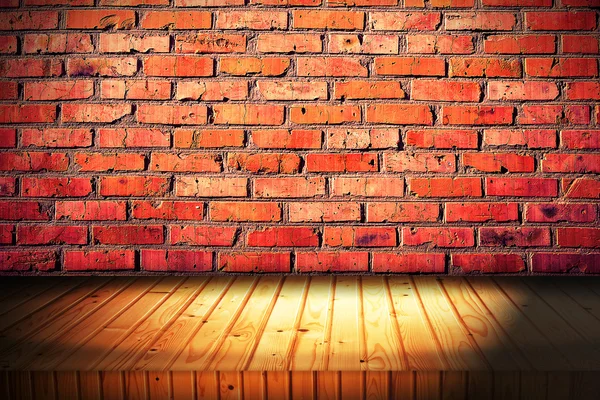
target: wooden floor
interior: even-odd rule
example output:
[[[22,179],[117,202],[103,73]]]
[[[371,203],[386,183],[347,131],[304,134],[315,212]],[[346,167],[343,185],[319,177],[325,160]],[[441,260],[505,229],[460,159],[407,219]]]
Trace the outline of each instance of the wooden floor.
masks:
[[[46,371],[511,371],[600,371],[600,279],[587,277],[367,277],[339,276],[298,276],[132,277],[3,278],[0,282],[0,369]]]

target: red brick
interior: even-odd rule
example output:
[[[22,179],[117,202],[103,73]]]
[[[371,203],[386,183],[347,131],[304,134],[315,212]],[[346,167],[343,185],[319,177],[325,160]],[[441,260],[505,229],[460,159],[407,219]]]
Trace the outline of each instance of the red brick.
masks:
[[[248,178],[212,177],[204,177],[182,176],[176,178],[175,196],[208,197],[246,197],[248,194]]]
[[[563,183],[563,190],[565,193],[565,198],[589,198],[596,199],[600,198],[600,180],[587,178],[578,178],[567,184]]]
[[[16,239],[18,245],[53,245],[76,244],[80,245],[87,244],[87,227],[83,226],[68,226],[60,225],[56,226],[44,225],[21,225],[17,227]]]
[[[534,157],[530,156],[522,155],[511,153],[463,153],[461,156],[461,162],[466,167],[470,167],[479,171],[488,172],[533,172],[535,168]]]
[[[112,226],[92,226],[93,243],[103,244],[129,245],[134,244],[160,244],[164,243],[163,225],[124,225]]]
[[[390,104],[380,103],[378,104],[368,105],[366,112],[366,122],[373,123],[408,125],[416,124],[423,125],[433,125],[433,118],[431,110],[429,106],[425,105],[409,104],[410,105],[400,104]]]
[[[445,221],[448,222],[506,222],[519,220],[519,211],[517,203],[446,203],[445,210]]]
[[[215,125],[216,124],[239,125],[281,125],[284,121],[284,107],[277,105],[251,104],[220,104],[212,106]]]
[[[245,272],[260,273],[264,272],[271,273],[283,273],[291,271],[291,260],[289,252],[281,253],[264,252],[247,252],[225,253],[220,253],[218,257],[218,270],[226,272]]]
[[[413,246],[426,245],[432,248],[440,247],[445,248],[461,248],[474,246],[475,242],[474,236],[472,228],[442,228],[437,227],[433,228],[402,228],[403,246]]]
[[[276,222],[281,221],[281,217],[282,211],[280,205],[276,203],[266,202],[210,202],[210,220],[222,222]],[[291,203],[290,206],[296,203]]]
[[[484,52],[492,54],[554,54],[556,50],[556,38],[552,35],[529,35],[513,36],[496,35],[486,37],[484,41]]]
[[[15,36],[3,36],[1,37],[0,38],[0,54],[15,54],[17,51],[17,37]],[[27,36],[24,37],[27,38]]]
[[[336,153],[322,154],[313,153],[308,155],[305,157],[306,163],[306,168],[307,172],[374,172],[378,171],[378,163],[377,154],[369,153],[363,153],[357,154],[353,153],[349,154],[334,154]]]
[[[56,268],[57,260],[57,254],[53,251],[41,251],[23,250],[25,251],[15,250],[10,251],[4,250],[0,252],[0,271],[20,271],[24,272],[29,271],[49,271]]]
[[[588,81],[579,81],[577,82],[571,82],[567,83],[565,93],[565,97],[569,100],[600,100],[600,82]]]
[[[451,153],[417,153],[395,152],[393,153],[383,153],[384,170],[388,172],[405,172],[409,171],[414,172],[445,173],[456,172],[456,166],[455,155]]]
[[[296,129],[291,131],[278,129],[279,130],[252,130],[252,141],[254,145],[260,148],[264,148],[271,149],[275,148],[290,149],[317,149],[321,148],[322,138],[322,132],[319,130],[306,130]]]
[[[29,152],[2,152],[0,155],[0,171],[66,171],[68,167],[69,161],[66,153]]]
[[[375,57],[374,63],[376,74],[384,76],[444,76],[446,72],[445,60],[441,58],[409,57]]]
[[[522,73],[522,69],[520,61],[516,59],[484,58],[458,58],[454,57],[449,59],[449,77],[486,77],[490,78],[497,77],[521,77]]]
[[[225,246],[229,247],[233,245],[236,239],[237,228],[233,227],[217,226],[193,226],[188,225],[184,226],[171,226],[170,239],[171,244],[179,244],[207,246]]]
[[[64,262],[63,266],[66,271],[88,271],[90,270],[97,271],[133,270],[135,267],[135,252],[132,250],[122,250],[118,249],[104,250],[91,250],[66,250],[64,253]]]
[[[204,105],[167,105],[139,104],[137,112],[137,118],[138,122],[152,124],[175,125],[199,125],[207,123],[207,107]]]
[[[481,89],[479,83],[475,82],[454,81],[434,80],[413,80],[411,91],[411,99],[416,100],[450,101],[455,102],[478,102],[481,96]]]
[[[202,53],[238,53],[246,51],[246,36],[239,34],[196,34],[184,34],[176,35],[175,40],[175,53],[182,53],[195,54]]]
[[[139,219],[184,220],[198,221],[203,219],[204,207],[204,203],[200,202],[168,201],[160,201],[136,200],[131,203],[131,217],[135,219]]]
[[[482,0],[482,4],[485,6],[496,7],[552,7],[552,0]]]
[[[184,129],[178,129],[174,131],[174,147],[179,148],[212,148],[235,147],[243,147],[245,137],[244,130],[236,129],[219,130],[205,129],[200,130]]]
[[[49,177],[34,178],[24,177],[21,182],[21,193],[23,197],[84,197],[89,195],[92,191],[91,179],[87,178]]]
[[[4,81],[6,82],[0,82],[0,100],[14,100],[18,99],[18,83],[16,82]]]
[[[473,177],[445,178],[409,178],[408,182],[411,195],[418,197],[482,197],[481,179]]]
[[[441,274],[445,272],[445,256],[441,253],[405,253],[401,254],[391,253],[373,253],[373,261],[372,272],[381,273],[432,273]]]
[[[290,107],[290,122],[298,124],[341,124],[349,122],[361,122],[361,114],[359,106],[343,105],[298,105]]]
[[[479,240],[481,246],[504,247],[525,247],[550,246],[550,230],[546,228],[516,227],[483,227],[479,229]]]
[[[409,12],[370,12],[370,25],[374,31],[383,30],[397,31],[420,30],[418,31],[436,30],[439,25],[441,20],[439,12]]]
[[[175,154],[171,153],[162,153],[154,152],[151,156],[149,167],[150,171],[173,172],[222,172],[222,163],[221,156],[213,153],[179,153]]]
[[[262,57],[258,58],[254,57],[234,58],[224,57],[220,59],[220,72],[226,74],[237,76],[259,75],[260,76],[280,76],[285,74],[288,70],[290,68],[291,62],[289,58],[279,57]]]
[[[137,128],[102,128],[97,130],[98,140],[99,147],[112,148],[159,147],[169,147],[170,141],[169,133],[157,129]]]
[[[179,250],[148,249],[141,249],[141,266],[142,270],[147,271],[180,272],[206,272],[212,270],[212,263],[213,253],[209,251]]]
[[[53,58],[20,58],[6,59],[7,58],[0,60],[0,76],[6,78],[35,77],[56,77],[62,75],[63,71],[63,64],[62,60]]]
[[[287,25],[288,16],[287,12],[281,11],[253,11],[246,10],[242,11],[216,11],[216,29],[240,29],[263,30],[287,29]]]
[[[183,29],[211,29],[211,12],[186,10],[184,11],[147,11],[140,20],[140,25],[142,29],[172,29],[176,30]]]
[[[293,26],[294,29],[317,29],[340,30],[363,30],[365,23],[365,13],[357,11],[340,11],[318,10],[292,10]]]
[[[352,80],[348,81],[334,82],[334,97],[337,99],[401,99],[405,97],[405,94],[401,87],[400,82],[388,81],[363,81]]]
[[[61,53],[89,53],[93,52],[94,48],[92,41],[91,35],[80,33],[70,33],[66,34],[52,33],[47,33],[43,34],[25,34],[23,41],[23,52],[26,54],[38,54]]]
[[[158,36],[144,35],[144,36],[128,34],[114,33],[116,34],[101,34],[98,48],[100,53],[148,53],[146,52],[162,53],[169,52],[170,40],[169,36]]]
[[[261,53],[321,53],[323,48],[321,36],[316,34],[286,33],[288,34],[259,34],[257,42],[257,50]]]
[[[15,129],[5,128],[0,128],[0,148],[15,148],[17,144],[16,131]]]
[[[175,5],[178,7],[208,7],[237,6],[243,6],[246,2],[243,0],[175,0]],[[256,2],[261,0],[251,0]],[[302,0],[296,0],[299,1],[304,1]],[[274,1],[280,1],[276,0]]]
[[[525,12],[525,26],[527,29],[536,31],[543,30],[555,30],[559,31],[574,30],[592,30],[596,28],[596,13],[592,11],[578,11],[574,12]]]
[[[15,12],[9,12],[3,11],[2,19],[0,22],[0,31],[32,30],[39,30],[54,29],[58,28],[58,12],[54,11],[37,11]]]
[[[521,82],[509,81],[490,81],[488,84],[488,99],[493,100],[515,100],[519,101],[526,100],[553,100],[557,98],[559,94],[557,83],[540,81],[525,81]]]
[[[322,177],[284,177],[280,178],[256,178],[254,181],[254,196],[260,198],[296,198],[313,197],[325,195],[325,179]]]
[[[143,64],[143,69],[146,76],[169,77],[194,77],[213,76],[214,62],[212,58],[189,55],[185,56],[149,56],[144,59]]]
[[[435,8],[471,8],[475,5],[475,0],[430,0],[431,6]],[[404,5],[408,7],[411,0],[406,0]],[[415,4],[415,8],[417,3],[422,0],[412,0]]]
[[[574,270],[584,273],[596,274],[600,272],[600,253],[585,254],[569,253],[535,253],[532,258],[532,272],[549,273],[565,273],[574,272]]]
[[[400,141],[399,130],[394,128],[386,129],[387,128],[379,129],[331,128],[327,130],[327,148],[334,149],[370,149],[397,148]]]
[[[406,38],[407,53],[426,54],[472,54],[475,50],[473,40],[473,36],[467,35],[417,35],[407,35]]]
[[[486,194],[490,196],[538,197],[556,197],[558,193],[557,179],[545,178],[494,178],[488,177],[486,180]]]
[[[139,171],[144,169],[145,163],[145,158],[144,154],[134,153],[74,153],[74,160],[75,166],[79,172],[102,171]]]
[[[327,82],[305,82],[283,81],[257,81],[256,83],[258,92],[263,99],[268,100],[327,100]]]
[[[598,76],[598,65],[597,60],[590,58],[529,58],[525,60],[525,73],[530,76],[541,77],[594,77]]]
[[[592,204],[570,204],[548,203],[540,203],[536,204],[527,204],[524,214],[526,222],[595,222],[597,215],[597,206]]]
[[[562,35],[562,53],[571,53],[578,54],[576,53],[587,54],[597,54],[600,52],[599,45],[599,39],[593,36],[571,35]]]
[[[269,227],[260,229],[253,229],[248,232],[246,244],[251,247],[314,247],[319,246],[319,233],[317,229],[309,227]]]
[[[288,204],[290,222],[359,222],[361,218],[360,205],[354,202],[292,202]]]
[[[123,221],[127,219],[126,212],[126,206],[125,202],[107,201],[88,200],[86,201],[57,201],[55,204],[55,218],[58,220],[85,221]]]
[[[457,30],[478,31],[508,31],[513,30],[516,24],[516,19],[514,14],[509,12],[476,12],[451,13],[445,13],[445,29],[451,31]]]
[[[4,244],[9,245],[13,244],[13,236],[15,228],[15,226],[16,225],[0,224],[0,244]]]
[[[438,220],[440,212],[440,206],[436,203],[410,202],[371,202],[367,204],[367,222],[397,222],[401,223],[408,222],[434,222]]]
[[[404,179],[396,177],[366,177],[362,178],[348,177],[335,177],[330,184],[332,196],[336,197],[343,196],[379,197],[404,197]]]
[[[61,100],[86,99],[94,95],[94,85],[93,81],[83,80],[70,81],[68,80],[62,80],[60,81],[30,82],[25,82],[24,87],[24,99],[29,101],[44,100]]]
[[[513,123],[513,114],[514,108],[510,106],[442,106],[442,117],[444,125],[508,125]]]
[[[574,149],[600,149],[600,129],[594,130],[590,129],[588,130],[563,130],[561,133],[561,140],[563,148]]]
[[[541,161],[541,168],[542,172],[552,172],[575,173],[600,173],[600,154],[545,154],[543,159]]]
[[[233,81],[211,82],[203,82],[185,81],[177,83],[177,89],[175,98],[178,100],[201,100],[210,101],[233,100],[245,100],[248,96],[248,81]],[[170,85],[168,92],[170,95]]]
[[[350,226],[336,227],[325,226],[323,236],[323,245],[331,247],[391,247],[398,245],[396,228],[390,227],[352,227]]]
[[[518,254],[452,254],[452,267],[459,268],[461,272],[466,273],[478,272],[483,273],[514,273],[521,272],[526,270],[526,266],[522,256]]]
[[[349,34],[329,34],[328,49],[329,53],[365,54],[397,54],[399,47],[399,39],[397,35]]]
[[[8,201],[0,201],[0,219],[12,221],[23,220],[27,220],[46,221],[51,219],[51,210],[48,204],[34,201],[14,201],[12,200]]]
[[[227,163],[229,171],[238,171],[262,174],[269,173],[290,174],[300,172],[301,164],[301,160],[299,156],[295,154],[283,153],[262,153],[258,154],[244,153],[229,153]]]
[[[132,29],[135,24],[135,12],[131,10],[105,9],[98,9],[94,10],[68,10],[64,12],[65,23],[66,29]]]
[[[101,97],[104,99],[124,99],[161,100],[165,100],[171,98],[171,83],[168,81],[144,80],[103,80],[101,83]]]
[[[558,246],[563,247],[579,247],[600,248],[600,228],[576,228],[568,227],[566,228],[559,228],[556,230],[557,242]]]
[[[486,146],[522,146],[533,149],[542,148],[557,148],[557,139],[555,130],[545,129],[485,129],[484,134],[483,141]]]
[[[56,105],[36,104],[22,105],[2,104],[0,107],[0,123],[50,123],[55,121],[56,117]]]
[[[327,5],[332,7],[355,6],[367,7],[390,6],[395,6],[398,4],[398,0],[327,0]],[[315,3],[320,3],[321,0],[313,0],[311,1]],[[280,0],[269,0],[272,1],[282,1]],[[306,0],[307,2],[312,0]]]
[[[16,191],[16,179],[13,177],[0,177],[0,196],[13,196]]]
[[[478,133],[474,130],[453,130],[431,129],[426,129],[422,130],[408,130],[406,134],[406,145],[421,148],[450,149],[454,148],[463,149],[476,149],[478,146]]]
[[[573,105],[564,107],[560,105],[533,105],[529,106],[523,106],[521,111],[517,118],[517,122],[524,125],[543,124],[562,124],[566,123],[581,124],[586,124],[590,122],[589,108],[586,106],[577,106]]]
[[[67,74],[72,77],[83,76],[104,76],[108,77],[129,76],[135,75],[137,71],[137,59],[130,57],[115,58],[97,57],[86,57],[84,58],[69,58],[67,62]]]
[[[299,57],[297,60],[297,75],[303,77],[313,76],[322,77],[364,77],[368,76],[368,69],[362,64],[360,59],[345,57]]]
[[[132,7],[137,6],[150,6],[157,5],[168,6],[170,2],[167,0],[100,0],[99,5],[103,5],[123,7],[132,6]]]
[[[364,272],[368,271],[368,252],[340,252],[320,251],[318,252],[297,252],[296,257],[296,271],[301,272]]]
[[[63,104],[62,109],[62,122],[79,122],[102,123],[114,122],[133,113],[131,104],[96,104],[88,103],[86,104]]]
[[[103,176],[99,178],[99,194],[102,196],[164,196],[169,190],[169,179],[162,177],[138,176]]]

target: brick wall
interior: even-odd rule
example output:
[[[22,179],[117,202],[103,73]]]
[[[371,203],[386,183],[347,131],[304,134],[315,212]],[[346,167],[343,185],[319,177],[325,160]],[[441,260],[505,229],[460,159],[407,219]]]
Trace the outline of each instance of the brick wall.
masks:
[[[599,180],[600,110],[598,0],[0,0],[0,244],[1,273],[25,272],[128,271],[320,272],[339,271],[466,273],[600,273]]]

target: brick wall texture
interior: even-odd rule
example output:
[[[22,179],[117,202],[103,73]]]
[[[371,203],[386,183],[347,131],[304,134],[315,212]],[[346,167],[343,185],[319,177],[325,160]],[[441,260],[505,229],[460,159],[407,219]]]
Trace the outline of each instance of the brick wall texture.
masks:
[[[346,272],[466,274],[475,273],[600,273],[600,163],[599,0],[0,0],[0,273],[138,272]]]

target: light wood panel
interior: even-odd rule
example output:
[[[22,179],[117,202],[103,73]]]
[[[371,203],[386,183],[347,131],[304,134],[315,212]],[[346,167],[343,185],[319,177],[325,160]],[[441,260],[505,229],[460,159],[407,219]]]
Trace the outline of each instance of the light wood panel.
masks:
[[[50,397],[64,393],[89,392],[92,397],[102,392],[104,386],[123,381],[130,396],[164,397],[171,381],[193,379],[187,375],[161,375],[142,382],[137,375],[111,375],[108,371],[197,371],[193,385],[184,385],[183,393],[212,390],[213,380],[221,381],[218,392],[222,398],[241,397],[245,388],[264,397],[288,387],[304,396],[339,397],[348,391],[369,394],[386,393],[392,396],[415,394],[420,386],[434,387],[435,379],[441,388],[449,382],[466,379],[463,375],[447,375],[445,382],[428,373],[432,371],[594,371],[600,369],[600,321],[598,313],[600,280],[596,278],[477,277],[329,276],[263,276],[74,278],[49,279],[47,288],[38,280],[29,284],[27,279],[13,282],[29,289],[18,292],[3,282],[3,288],[13,295],[0,302],[0,314],[12,316],[0,332],[0,366],[5,370],[60,371],[33,382],[33,386]],[[309,373],[302,378],[313,383],[314,392],[307,392],[284,375],[278,375],[276,387],[262,379],[257,384],[246,378],[211,374],[225,371],[332,371],[316,383]],[[467,379],[467,390],[478,394],[486,384],[486,374]],[[422,371],[412,383],[390,375],[386,371]],[[511,395],[516,390],[510,374],[502,376],[502,386],[493,389]],[[84,371],[102,371],[99,390]],[[359,381],[337,372],[369,371]],[[535,378],[523,391],[545,385],[542,378]],[[81,371],[76,386],[74,376],[65,371]]]

